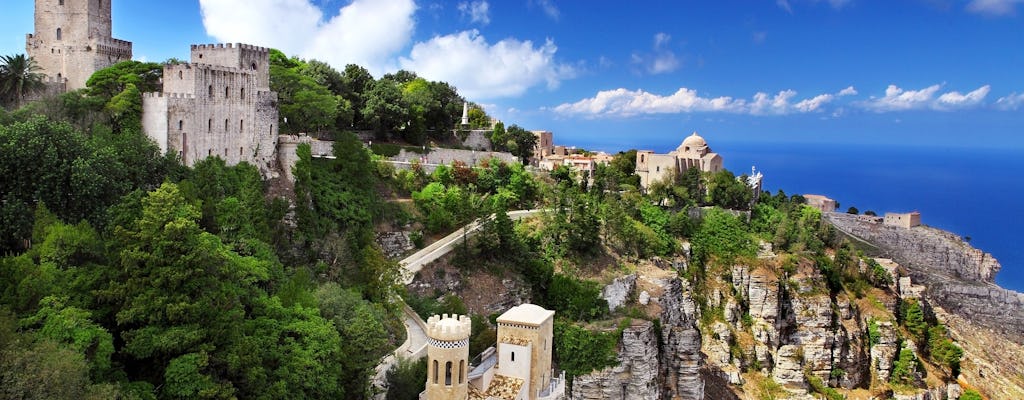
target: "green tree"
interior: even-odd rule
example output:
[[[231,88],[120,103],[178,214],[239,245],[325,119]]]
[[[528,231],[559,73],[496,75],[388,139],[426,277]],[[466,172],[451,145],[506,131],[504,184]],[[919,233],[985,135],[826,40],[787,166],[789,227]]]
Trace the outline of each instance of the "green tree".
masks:
[[[977,390],[971,389],[967,389],[959,398],[959,400],[983,400],[983,398]]]
[[[372,127],[367,125],[363,119],[362,111],[365,107],[366,103],[366,96],[371,88],[374,86],[375,80],[371,74],[363,67],[353,64],[348,64],[345,68],[342,74],[342,97],[351,104],[351,109],[354,110],[353,119],[353,126],[359,129],[368,129]]]
[[[41,69],[32,57],[27,57],[23,54],[0,56],[0,101],[7,105],[12,105],[16,108],[20,108],[26,97],[44,87],[44,75],[40,73]]]
[[[382,79],[373,84],[363,96],[365,104],[361,110],[363,122],[374,129],[379,138],[386,138],[388,133],[397,131],[408,119],[408,109],[403,100],[401,88],[394,81]]]
[[[729,263],[737,257],[750,257],[755,255],[756,247],[745,227],[739,218],[719,209],[710,209],[705,213],[700,227],[693,239],[693,251],[695,260],[708,261],[712,256],[718,258],[725,263]]]

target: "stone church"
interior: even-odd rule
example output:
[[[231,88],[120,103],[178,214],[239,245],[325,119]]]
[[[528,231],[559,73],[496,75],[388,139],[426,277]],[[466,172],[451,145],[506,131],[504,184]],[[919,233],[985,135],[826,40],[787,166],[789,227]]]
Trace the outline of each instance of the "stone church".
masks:
[[[112,23],[111,0],[35,0],[35,32],[26,36],[26,53],[36,61],[48,79],[52,90],[58,92],[69,91],[84,88],[88,79],[96,71],[132,58],[132,42],[112,38]]]
[[[677,149],[667,154],[657,154],[649,150],[642,150],[637,152],[635,172],[641,179],[641,186],[646,190],[651,184],[667,179],[674,174],[679,174],[691,168],[698,168],[702,171],[714,173],[723,170],[723,160],[721,156],[711,150],[704,138],[693,132],[691,136],[685,138]]]
[[[278,123],[277,93],[270,90],[269,65],[269,49],[243,44],[191,45],[191,62],[164,65],[162,92],[143,94],[143,128],[147,135],[159,145],[162,151],[176,153],[183,164],[190,166],[210,156],[220,156],[229,166],[244,161],[257,166],[265,178],[273,175],[276,163],[279,128]]]

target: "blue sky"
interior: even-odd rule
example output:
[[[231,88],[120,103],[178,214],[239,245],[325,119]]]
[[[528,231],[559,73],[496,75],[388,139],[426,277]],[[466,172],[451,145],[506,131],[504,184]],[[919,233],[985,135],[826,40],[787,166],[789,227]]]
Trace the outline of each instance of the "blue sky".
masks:
[[[377,76],[404,67],[428,78],[452,82],[471,100],[484,105],[492,115],[527,128],[552,130],[558,143],[608,150],[635,148],[669,149],[695,129],[714,142],[877,143],[881,145],[999,148],[1024,151],[1024,6],[1022,0],[765,0],[678,1],[534,0],[419,1],[409,0],[258,0],[138,1],[114,0],[114,36],[134,42],[136,58],[152,61],[187,57],[190,43],[241,42],[279,48],[289,54],[324,60],[341,70],[347,62],[364,65]],[[7,23],[0,27],[0,55],[24,52],[24,34],[32,31],[32,0],[6,0],[0,7]]]

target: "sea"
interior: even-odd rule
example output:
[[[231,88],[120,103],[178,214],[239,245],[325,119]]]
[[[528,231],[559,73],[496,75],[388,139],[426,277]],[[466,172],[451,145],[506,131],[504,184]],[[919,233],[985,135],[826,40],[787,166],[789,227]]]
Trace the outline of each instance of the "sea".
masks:
[[[839,201],[842,213],[852,206],[862,213],[869,210],[878,213],[920,211],[923,224],[948,231],[969,239],[971,245],[993,255],[1003,267],[996,277],[996,283],[1003,287],[1024,293],[1024,164],[1024,149],[997,149],[881,146],[791,143],[713,143],[713,150],[723,156],[725,167],[738,175],[748,173],[753,166],[764,175],[764,188],[774,193],[780,188],[788,194],[821,194]],[[667,147],[656,151],[666,152],[672,149]]]

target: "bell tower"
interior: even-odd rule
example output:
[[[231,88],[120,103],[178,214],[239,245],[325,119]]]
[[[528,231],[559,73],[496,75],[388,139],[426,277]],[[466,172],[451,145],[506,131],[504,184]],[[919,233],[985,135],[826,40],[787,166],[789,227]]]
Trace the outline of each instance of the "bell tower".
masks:
[[[86,82],[96,70],[102,69],[121,61],[130,60],[132,56],[132,43],[112,38],[112,0],[35,0],[35,32],[26,36],[26,50],[28,55],[32,57],[52,81],[65,82],[67,90],[73,90],[85,87]]]

